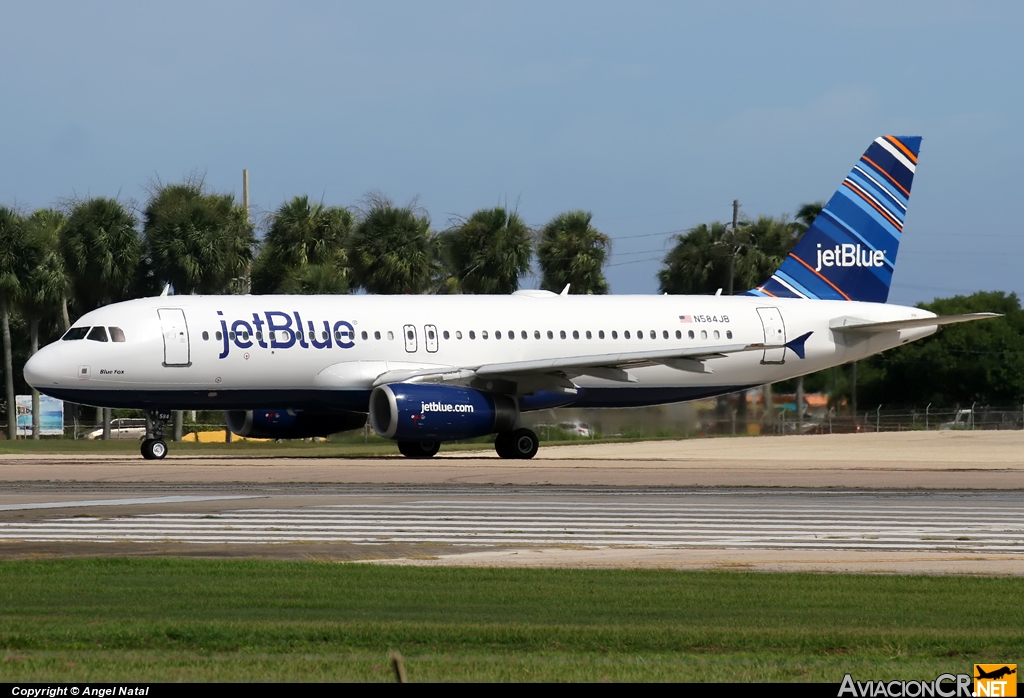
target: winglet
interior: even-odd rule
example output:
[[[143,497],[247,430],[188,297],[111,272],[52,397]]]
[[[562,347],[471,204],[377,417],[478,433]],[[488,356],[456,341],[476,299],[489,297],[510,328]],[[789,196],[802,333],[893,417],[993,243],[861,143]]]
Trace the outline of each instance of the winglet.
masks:
[[[813,332],[808,332],[795,339],[788,342],[783,346],[790,349],[801,359],[805,359],[805,341],[814,333]]]

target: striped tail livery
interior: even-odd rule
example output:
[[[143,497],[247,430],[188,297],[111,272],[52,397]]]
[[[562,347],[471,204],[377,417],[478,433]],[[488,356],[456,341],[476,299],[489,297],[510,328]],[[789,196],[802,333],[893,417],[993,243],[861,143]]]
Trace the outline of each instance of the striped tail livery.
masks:
[[[783,263],[770,279],[745,294],[754,296],[864,301],[883,303],[887,300],[922,137],[886,135],[874,140]]]

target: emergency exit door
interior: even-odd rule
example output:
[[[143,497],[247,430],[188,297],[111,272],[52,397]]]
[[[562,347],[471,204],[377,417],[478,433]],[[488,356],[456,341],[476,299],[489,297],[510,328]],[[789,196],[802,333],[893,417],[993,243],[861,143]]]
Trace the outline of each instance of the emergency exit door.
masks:
[[[183,310],[179,308],[160,308],[158,312],[163,340],[164,357],[163,366],[190,366],[190,350],[188,330]]]
[[[418,349],[416,326],[409,324],[403,326],[403,335],[405,343],[405,350],[410,353],[415,353]]]
[[[767,364],[784,364],[786,336],[785,327],[780,310],[776,307],[763,307],[757,309],[764,330],[764,343],[773,347],[764,351],[762,363]]]

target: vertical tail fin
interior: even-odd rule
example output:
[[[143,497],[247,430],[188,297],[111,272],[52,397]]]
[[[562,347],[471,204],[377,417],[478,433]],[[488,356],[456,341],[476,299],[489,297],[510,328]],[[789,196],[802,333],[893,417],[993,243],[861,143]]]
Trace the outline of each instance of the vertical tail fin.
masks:
[[[882,136],[874,140],[786,259],[772,277],[746,295],[883,302],[887,300],[922,138],[915,136]]]

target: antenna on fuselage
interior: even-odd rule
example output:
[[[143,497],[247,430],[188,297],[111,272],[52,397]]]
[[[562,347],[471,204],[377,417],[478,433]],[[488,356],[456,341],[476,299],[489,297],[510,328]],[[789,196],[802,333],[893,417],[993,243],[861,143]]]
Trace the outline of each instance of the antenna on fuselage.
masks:
[[[166,284],[163,290],[160,295],[160,297],[165,297],[169,296],[171,286],[169,282],[168,284]]]
[[[569,292],[570,287],[571,283],[567,283],[563,290],[562,291],[559,295],[563,296],[567,296]]]

